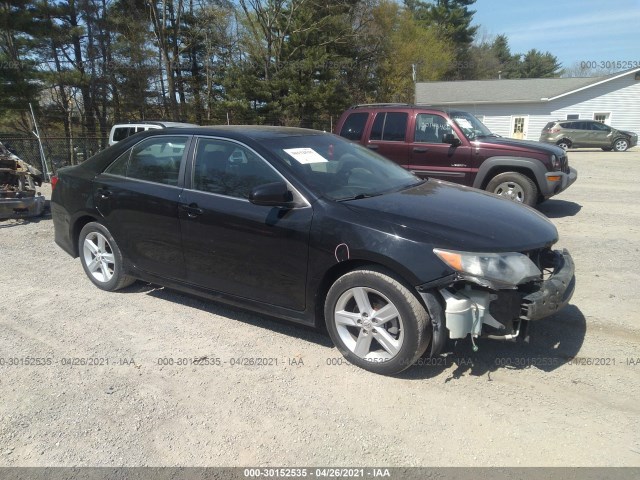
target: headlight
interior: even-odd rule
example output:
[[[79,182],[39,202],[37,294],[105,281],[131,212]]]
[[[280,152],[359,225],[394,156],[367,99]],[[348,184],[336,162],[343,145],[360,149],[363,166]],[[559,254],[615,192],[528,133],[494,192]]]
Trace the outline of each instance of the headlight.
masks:
[[[551,156],[551,160],[552,166],[554,170],[559,170],[560,168],[560,162],[558,158],[557,158],[555,154],[552,154]]]
[[[486,253],[464,252],[434,249],[434,253],[444,262],[453,269],[461,273],[509,285],[517,285],[541,278],[541,272],[538,268],[526,255],[519,253]]]

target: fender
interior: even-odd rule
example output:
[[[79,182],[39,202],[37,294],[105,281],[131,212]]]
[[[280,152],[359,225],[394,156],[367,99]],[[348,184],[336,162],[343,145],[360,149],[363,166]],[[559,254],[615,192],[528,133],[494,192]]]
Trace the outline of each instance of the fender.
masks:
[[[547,193],[544,190],[547,184],[545,175],[548,171],[545,165],[540,161],[536,159],[510,156],[498,156],[491,157],[483,161],[478,170],[473,185],[474,188],[482,189],[485,184],[490,180],[489,175],[491,171],[496,167],[506,167],[511,170],[529,170],[534,176],[539,189],[543,194]]]

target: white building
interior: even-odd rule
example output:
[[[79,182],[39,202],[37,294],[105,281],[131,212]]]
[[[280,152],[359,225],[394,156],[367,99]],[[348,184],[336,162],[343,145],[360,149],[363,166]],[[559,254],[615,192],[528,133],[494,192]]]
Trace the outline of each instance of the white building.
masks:
[[[543,128],[549,121],[571,119],[593,119],[601,121],[617,129],[640,133],[640,67],[603,77],[465,81],[416,83],[416,104],[425,104],[438,107],[469,111],[478,117],[493,132],[501,136],[537,140]]]

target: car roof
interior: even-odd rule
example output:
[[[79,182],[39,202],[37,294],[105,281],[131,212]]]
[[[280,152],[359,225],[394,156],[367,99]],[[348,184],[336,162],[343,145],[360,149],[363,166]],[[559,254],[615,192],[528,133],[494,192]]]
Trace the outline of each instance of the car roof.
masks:
[[[155,135],[185,134],[200,135],[220,135],[240,139],[264,140],[276,138],[296,136],[323,135],[330,133],[317,130],[308,129],[293,127],[269,126],[241,125],[234,125],[230,126],[224,125],[218,126],[204,126],[173,128],[169,128],[154,132]]]
[[[374,103],[372,104],[361,104],[350,107],[346,112],[351,112],[359,110],[365,111],[370,110],[374,111],[377,110],[391,110],[398,111],[409,110],[423,110],[431,112],[440,112],[449,115],[453,113],[468,113],[463,110],[455,108],[451,108],[437,107],[426,104],[391,103]]]
[[[572,122],[593,122],[602,123],[592,119],[565,119],[563,120],[556,120],[555,122],[561,123]]]
[[[196,124],[181,122],[170,121],[144,120],[140,120],[136,121],[120,122],[114,124],[114,127],[123,127],[141,125],[154,125],[164,127],[166,128],[171,127],[176,127],[197,126]]]

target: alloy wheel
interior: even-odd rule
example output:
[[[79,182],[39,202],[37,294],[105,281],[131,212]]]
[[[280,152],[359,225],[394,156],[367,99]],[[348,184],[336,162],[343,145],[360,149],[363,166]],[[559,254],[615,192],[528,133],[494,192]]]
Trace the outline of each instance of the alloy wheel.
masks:
[[[384,361],[389,360],[396,356],[402,347],[404,339],[404,325],[398,309],[388,298],[378,291],[367,287],[354,287],[344,292],[337,301],[334,312],[334,319],[338,335],[346,347],[354,354],[360,358],[373,361]]]
[[[115,270],[115,261],[112,248],[106,237],[99,232],[93,231],[86,236],[83,243],[83,260],[89,272],[96,281],[103,283],[110,281],[114,274]]]

